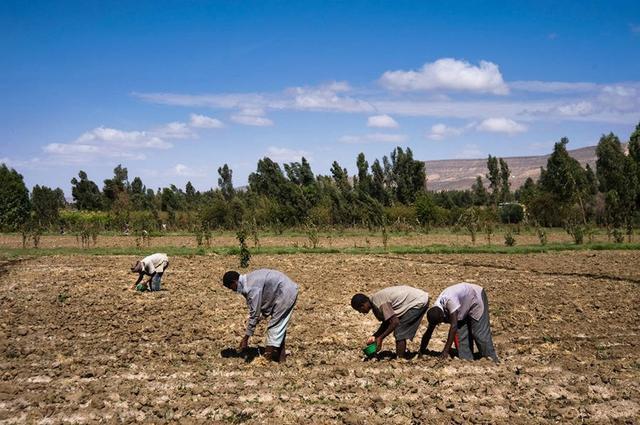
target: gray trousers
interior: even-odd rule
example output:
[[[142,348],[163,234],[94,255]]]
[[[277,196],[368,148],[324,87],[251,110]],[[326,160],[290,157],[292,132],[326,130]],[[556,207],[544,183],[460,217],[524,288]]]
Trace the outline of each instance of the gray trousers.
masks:
[[[458,322],[458,327],[457,332],[459,340],[458,354],[461,359],[469,360],[473,360],[473,343],[475,343],[482,357],[490,357],[493,361],[498,362],[498,358],[496,354],[492,339],[489,316],[489,306],[486,292],[482,289],[482,299],[484,306],[484,310],[480,320],[475,320],[469,316],[461,322]]]

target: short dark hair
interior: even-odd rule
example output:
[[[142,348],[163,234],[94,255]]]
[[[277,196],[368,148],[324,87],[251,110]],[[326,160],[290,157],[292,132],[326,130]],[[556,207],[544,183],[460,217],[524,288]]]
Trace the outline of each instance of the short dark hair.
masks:
[[[230,288],[231,284],[238,281],[240,276],[238,272],[236,271],[227,271],[224,275],[222,280],[225,287]]]
[[[358,293],[353,296],[351,300],[351,304],[352,308],[357,310],[361,307],[367,302],[370,302],[370,299],[365,295],[361,293]]]
[[[427,310],[427,317],[429,324],[434,325],[436,325],[442,322],[443,322],[445,317],[444,312],[441,308],[436,306],[433,306]]]

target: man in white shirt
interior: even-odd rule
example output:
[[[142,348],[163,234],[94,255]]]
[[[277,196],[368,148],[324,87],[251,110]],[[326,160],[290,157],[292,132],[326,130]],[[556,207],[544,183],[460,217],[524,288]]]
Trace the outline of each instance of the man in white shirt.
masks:
[[[145,257],[141,260],[137,261],[131,269],[132,272],[140,274],[137,280],[133,285],[134,288],[142,281],[145,275],[150,276],[145,285],[149,291],[159,291],[161,288],[161,281],[164,273],[169,265],[168,255],[161,253],[156,253]]]
[[[458,354],[461,359],[473,360],[473,343],[475,343],[482,357],[490,357],[493,361],[498,362],[498,358],[496,354],[492,339],[489,316],[489,307],[486,292],[481,286],[464,282],[449,287],[442,291],[432,307],[427,312],[427,317],[429,324],[421,345],[421,353],[425,352],[433,331],[438,324],[445,322],[450,324],[448,337],[440,357],[444,359],[448,358],[451,345],[458,334]]]

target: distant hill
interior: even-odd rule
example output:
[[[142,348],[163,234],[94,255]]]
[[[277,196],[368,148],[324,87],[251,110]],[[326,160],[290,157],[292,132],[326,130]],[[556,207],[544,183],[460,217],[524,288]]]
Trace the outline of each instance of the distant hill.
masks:
[[[481,159],[466,159],[425,161],[427,174],[427,188],[434,191],[449,190],[461,190],[470,189],[478,175],[482,176],[486,187],[487,158]],[[542,156],[510,157],[504,157],[511,171],[512,190],[516,189],[522,185],[529,176],[536,180],[540,174],[540,167],[546,167],[549,154]],[[596,150],[596,145],[568,151],[570,155],[581,163],[584,168],[588,162],[595,172]]]

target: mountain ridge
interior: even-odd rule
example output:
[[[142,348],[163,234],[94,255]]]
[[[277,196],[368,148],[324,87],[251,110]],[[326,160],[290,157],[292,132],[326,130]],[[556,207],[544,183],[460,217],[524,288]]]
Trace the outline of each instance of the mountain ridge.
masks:
[[[433,160],[424,161],[427,174],[427,188],[434,191],[453,190],[463,190],[470,189],[479,174],[487,186],[487,180],[485,176],[487,172],[487,158],[482,159],[455,159]],[[507,163],[511,172],[511,189],[515,190],[523,184],[529,176],[536,181],[540,174],[540,167],[546,167],[547,161],[551,154],[528,156],[502,157]],[[596,152],[596,146],[588,146],[567,151],[574,158],[584,167],[588,164],[595,170]]]

